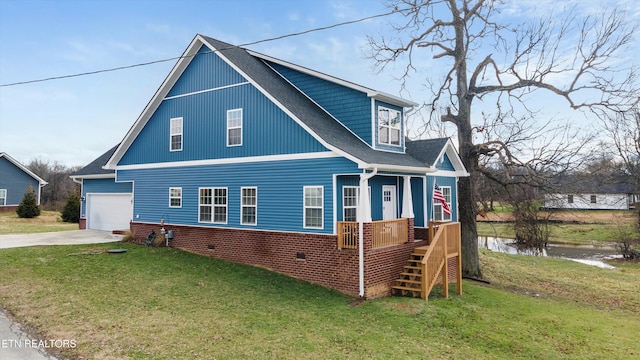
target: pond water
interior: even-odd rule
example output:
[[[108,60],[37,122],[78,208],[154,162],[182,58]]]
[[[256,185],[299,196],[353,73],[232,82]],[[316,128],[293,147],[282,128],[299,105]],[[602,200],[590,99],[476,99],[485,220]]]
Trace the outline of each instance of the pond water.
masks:
[[[534,256],[546,256],[557,257],[578,262],[589,265],[605,268],[616,269],[603,261],[606,260],[621,257],[613,247],[607,247],[588,245],[577,245],[555,244],[551,243],[543,250],[524,248],[520,248],[514,245],[514,239],[505,238],[478,236],[478,247],[492,251],[504,253]]]

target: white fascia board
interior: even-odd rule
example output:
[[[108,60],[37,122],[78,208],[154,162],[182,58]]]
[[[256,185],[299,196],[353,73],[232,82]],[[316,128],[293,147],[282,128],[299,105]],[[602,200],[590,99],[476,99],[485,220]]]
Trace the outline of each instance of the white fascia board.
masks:
[[[380,101],[391,104],[403,107],[404,108],[411,108],[417,106],[418,104],[414,102],[401,98],[397,96],[382,92],[378,91],[370,90],[367,94],[367,96]]]
[[[24,172],[39,182],[40,187],[44,186],[48,184],[48,182],[44,180],[24,166],[21,163],[14,159],[6,153],[2,152],[1,154],[0,152],[0,158],[5,157],[6,159],[17,167]]]
[[[407,166],[387,164],[366,164],[363,166],[359,166],[360,169],[369,170],[378,169],[378,171],[396,172],[403,173],[409,173],[430,174],[436,171],[434,168],[422,167]]]
[[[111,173],[113,174],[102,174],[84,175],[70,176],[71,179],[75,181],[75,180],[90,179],[107,179],[111,178],[115,179],[115,173]]]
[[[442,170],[438,170],[433,173],[428,174],[433,176],[452,177],[458,177],[456,178],[463,177],[468,177],[469,175],[470,174],[465,171],[454,171]]]
[[[131,144],[139,134],[153,114],[162,102],[180,76],[192,60],[199,49],[204,44],[202,36],[198,34],[194,38],[191,43],[174,66],[169,74],[165,79],[144,109],[134,124],[130,129],[112,156],[103,167],[103,169],[113,170]]]
[[[418,104],[393,95],[371,89],[330,75],[295,64],[279,59],[253,51],[247,50],[251,55],[261,59],[276,63],[286,67],[292,68],[303,73],[343,86],[362,92],[366,93],[368,97],[403,107],[413,107],[418,105]]]
[[[169,168],[193,166],[222,165],[231,164],[250,163],[279,161],[300,160],[317,159],[343,157],[343,156],[331,151],[327,151],[325,152],[320,152],[278,155],[258,156],[243,157],[214,159],[183,161],[172,162],[152,163],[137,164],[131,165],[123,165],[117,166],[117,170],[131,170],[148,169]]]

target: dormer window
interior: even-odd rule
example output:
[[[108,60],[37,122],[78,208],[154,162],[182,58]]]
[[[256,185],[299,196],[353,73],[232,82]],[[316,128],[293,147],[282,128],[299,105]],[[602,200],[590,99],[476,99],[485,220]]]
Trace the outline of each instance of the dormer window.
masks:
[[[380,144],[395,145],[400,145],[400,136],[401,132],[402,116],[400,111],[382,107],[378,107],[378,121],[379,125],[378,132],[379,137],[378,141]]]

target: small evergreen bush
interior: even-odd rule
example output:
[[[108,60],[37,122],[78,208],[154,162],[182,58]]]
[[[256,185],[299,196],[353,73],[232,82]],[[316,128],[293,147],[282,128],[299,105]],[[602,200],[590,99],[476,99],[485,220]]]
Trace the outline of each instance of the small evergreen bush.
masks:
[[[64,207],[62,212],[61,217],[64,222],[73,223],[79,223],[80,211],[80,199],[76,191],[72,191]]]
[[[32,218],[36,217],[40,215],[40,208],[37,203],[37,198],[33,186],[29,185],[19,205],[16,210],[17,215],[21,218]]]

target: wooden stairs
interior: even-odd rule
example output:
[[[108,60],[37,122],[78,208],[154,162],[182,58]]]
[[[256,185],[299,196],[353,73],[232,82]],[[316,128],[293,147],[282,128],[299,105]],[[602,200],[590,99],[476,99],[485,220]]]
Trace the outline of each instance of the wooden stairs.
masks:
[[[405,265],[399,279],[395,280],[395,285],[391,288],[394,295],[404,296],[421,297],[422,293],[422,270],[421,263],[424,257],[427,247],[428,246],[416,248]]]

